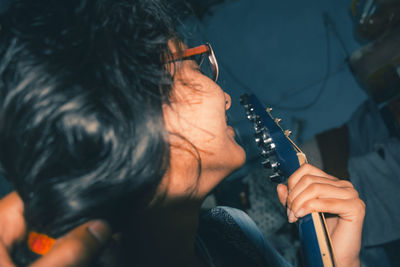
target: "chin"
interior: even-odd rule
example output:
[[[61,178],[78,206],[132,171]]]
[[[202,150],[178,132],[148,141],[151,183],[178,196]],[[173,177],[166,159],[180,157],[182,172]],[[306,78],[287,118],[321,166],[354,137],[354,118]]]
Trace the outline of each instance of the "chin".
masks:
[[[238,167],[236,168],[239,168],[243,166],[245,164],[246,160],[246,154],[244,148],[238,145],[240,147],[240,151],[238,156],[241,156],[238,158],[240,158]]]
[[[239,145],[236,142],[236,148],[234,153],[233,151],[230,155],[229,160],[229,164],[231,168],[231,170],[229,174],[233,172],[241,167],[245,164],[246,160],[246,154],[244,148]]]
[[[244,148],[236,142],[236,139],[234,142],[236,147],[237,153],[238,158],[239,158],[242,163],[242,165],[245,163],[246,159],[246,153]]]

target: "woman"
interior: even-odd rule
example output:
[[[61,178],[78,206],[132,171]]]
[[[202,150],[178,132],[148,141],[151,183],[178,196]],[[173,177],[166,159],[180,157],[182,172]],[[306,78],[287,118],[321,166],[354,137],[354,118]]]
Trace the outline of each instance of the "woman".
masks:
[[[227,176],[246,162],[244,150],[235,142],[233,129],[226,124],[226,111],[230,108],[231,98],[217,85],[218,70],[211,46],[205,45],[189,50],[181,43],[172,30],[171,16],[167,12],[164,4],[159,1],[86,1],[15,1],[2,19],[1,62],[2,87],[1,134],[1,159],[2,165],[24,204],[24,217],[28,239],[34,233],[51,240],[61,237],[75,227],[93,219],[100,219],[109,223],[116,236],[97,260],[107,266],[226,266],[287,265],[265,241],[264,252],[246,232],[258,231],[235,228],[241,239],[236,242],[246,245],[252,253],[246,253],[235,245],[231,254],[219,249],[231,242],[222,235],[217,247],[207,231],[214,226],[225,231],[226,220],[216,221],[208,214],[199,216],[200,207],[205,196]],[[293,222],[312,211],[330,212],[337,215],[328,221],[339,266],[358,266],[364,206],[351,184],[337,179],[306,164],[290,178],[288,186],[280,185],[278,191],[281,202],[288,207],[289,221]],[[24,264],[32,261],[31,253],[41,254],[24,240],[17,248],[14,259]],[[251,220],[243,214],[231,209],[216,210],[220,215],[228,220],[240,217],[251,225]],[[205,65],[193,59],[203,54],[212,68],[209,77],[201,70]],[[93,227],[85,225],[93,233]]]

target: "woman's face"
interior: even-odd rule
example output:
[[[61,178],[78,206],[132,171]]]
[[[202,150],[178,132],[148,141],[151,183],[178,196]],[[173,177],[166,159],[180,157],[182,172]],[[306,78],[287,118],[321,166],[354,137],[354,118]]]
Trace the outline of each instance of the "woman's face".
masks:
[[[191,188],[200,196],[204,196],[208,193],[225,177],[245,163],[245,153],[242,147],[237,144],[234,137],[234,130],[227,123],[226,111],[231,107],[231,97],[221,89],[217,83],[201,73],[196,62],[188,59],[176,62],[173,89],[171,99],[171,105],[164,104],[164,114],[167,130],[172,133],[170,137],[171,149],[171,171],[187,173],[184,181],[177,181],[173,182],[170,177],[169,191],[178,194],[183,194]],[[201,168],[200,178],[198,176],[198,161],[200,156]],[[187,172],[187,168],[193,171]]]

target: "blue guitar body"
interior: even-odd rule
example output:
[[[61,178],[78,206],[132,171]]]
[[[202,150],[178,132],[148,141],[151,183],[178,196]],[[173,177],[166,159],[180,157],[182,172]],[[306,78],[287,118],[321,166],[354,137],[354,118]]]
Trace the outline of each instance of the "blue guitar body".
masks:
[[[246,110],[247,117],[253,124],[255,132],[255,140],[264,159],[262,163],[264,167],[272,169],[274,174],[270,176],[271,180],[278,183],[285,182],[287,178],[297,170],[302,163],[306,162],[305,156],[295,144],[290,140],[288,131],[283,131],[279,124],[279,119],[274,119],[270,113],[270,109],[265,109],[258,99],[253,95],[243,95],[241,98],[241,103]],[[321,213],[313,213],[299,219],[298,226],[300,239],[302,246],[302,258],[304,266],[317,267],[328,267],[335,266],[333,252],[328,232],[326,228],[324,215]]]

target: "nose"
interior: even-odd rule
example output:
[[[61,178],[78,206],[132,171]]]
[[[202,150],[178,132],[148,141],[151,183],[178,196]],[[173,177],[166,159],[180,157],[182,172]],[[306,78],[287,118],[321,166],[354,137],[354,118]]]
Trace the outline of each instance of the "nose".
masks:
[[[224,91],[225,99],[225,109],[228,110],[230,108],[231,104],[231,98],[229,94],[225,92]]]

